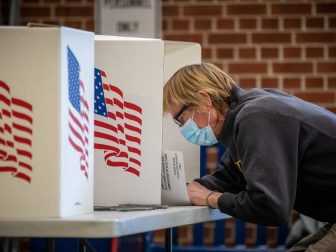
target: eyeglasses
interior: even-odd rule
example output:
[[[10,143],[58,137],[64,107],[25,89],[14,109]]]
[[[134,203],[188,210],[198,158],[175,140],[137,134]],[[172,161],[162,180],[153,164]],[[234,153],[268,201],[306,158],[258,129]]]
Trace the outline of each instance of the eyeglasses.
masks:
[[[183,106],[179,112],[177,113],[175,117],[173,117],[174,122],[179,126],[182,126],[183,124],[180,120],[180,118],[183,113],[188,107],[188,105],[183,105]]]

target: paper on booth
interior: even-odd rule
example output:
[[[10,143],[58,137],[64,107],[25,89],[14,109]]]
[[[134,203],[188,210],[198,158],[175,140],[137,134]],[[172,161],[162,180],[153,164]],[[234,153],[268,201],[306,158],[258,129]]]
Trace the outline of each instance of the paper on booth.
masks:
[[[183,153],[178,151],[167,150],[163,150],[162,157],[162,163],[161,184],[162,190],[161,192],[162,204],[173,205],[190,205],[189,197],[187,192],[185,175],[183,157]]]

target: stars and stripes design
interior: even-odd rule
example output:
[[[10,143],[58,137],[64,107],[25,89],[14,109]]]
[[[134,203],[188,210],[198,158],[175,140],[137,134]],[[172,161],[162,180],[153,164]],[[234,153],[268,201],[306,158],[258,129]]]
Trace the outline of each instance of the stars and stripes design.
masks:
[[[95,68],[95,108],[94,132],[95,142],[94,146],[95,150],[101,150],[104,154],[105,164],[110,167],[121,168],[127,172],[140,176],[141,160],[141,145],[142,123],[142,108],[135,104],[125,101],[123,91],[119,88],[109,83],[105,72]]]
[[[85,177],[88,178],[88,162],[89,154],[88,150],[89,142],[89,129],[88,131],[89,119],[88,115],[89,111],[89,106],[87,101],[85,97],[85,90],[83,82],[80,79],[80,65],[74,54],[71,49],[67,46],[68,70],[68,84],[69,106],[68,110],[69,116],[69,120],[68,124],[69,128],[69,134],[68,138],[71,145],[80,155],[79,162],[80,169],[84,172]]]
[[[33,170],[32,165],[32,146],[33,124],[33,108],[31,104],[24,100],[12,96],[10,88],[5,82],[0,81],[0,173],[10,173],[14,177],[22,180],[31,184],[31,175]]]

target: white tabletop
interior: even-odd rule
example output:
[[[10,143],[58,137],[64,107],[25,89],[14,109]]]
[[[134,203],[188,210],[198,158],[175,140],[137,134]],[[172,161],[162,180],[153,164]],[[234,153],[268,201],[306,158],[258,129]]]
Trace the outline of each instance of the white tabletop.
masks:
[[[5,219],[0,219],[0,237],[67,237],[90,238],[118,237],[138,233],[197,223],[222,219],[230,218],[230,216],[223,214],[219,210],[206,207],[190,206],[182,206],[180,207],[170,207],[167,209],[127,212],[101,211],[90,214],[61,218],[27,218]]]

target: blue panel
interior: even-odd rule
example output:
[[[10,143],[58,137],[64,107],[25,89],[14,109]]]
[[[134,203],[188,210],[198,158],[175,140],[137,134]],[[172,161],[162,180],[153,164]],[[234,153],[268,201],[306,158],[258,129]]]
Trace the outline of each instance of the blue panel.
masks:
[[[266,244],[267,232],[267,227],[262,225],[257,225],[257,234],[256,245],[262,245]]]
[[[219,245],[223,245],[224,244],[225,230],[225,220],[219,220],[215,222],[215,231],[214,244],[215,246]]]
[[[203,245],[204,231],[204,226],[201,222],[200,224],[194,224],[193,229],[193,245],[196,246],[201,246]]]
[[[236,218],[236,223],[235,227],[236,231],[236,238],[235,243],[238,245],[245,244],[246,229],[245,228],[245,222],[241,221],[243,220],[237,219]]]

